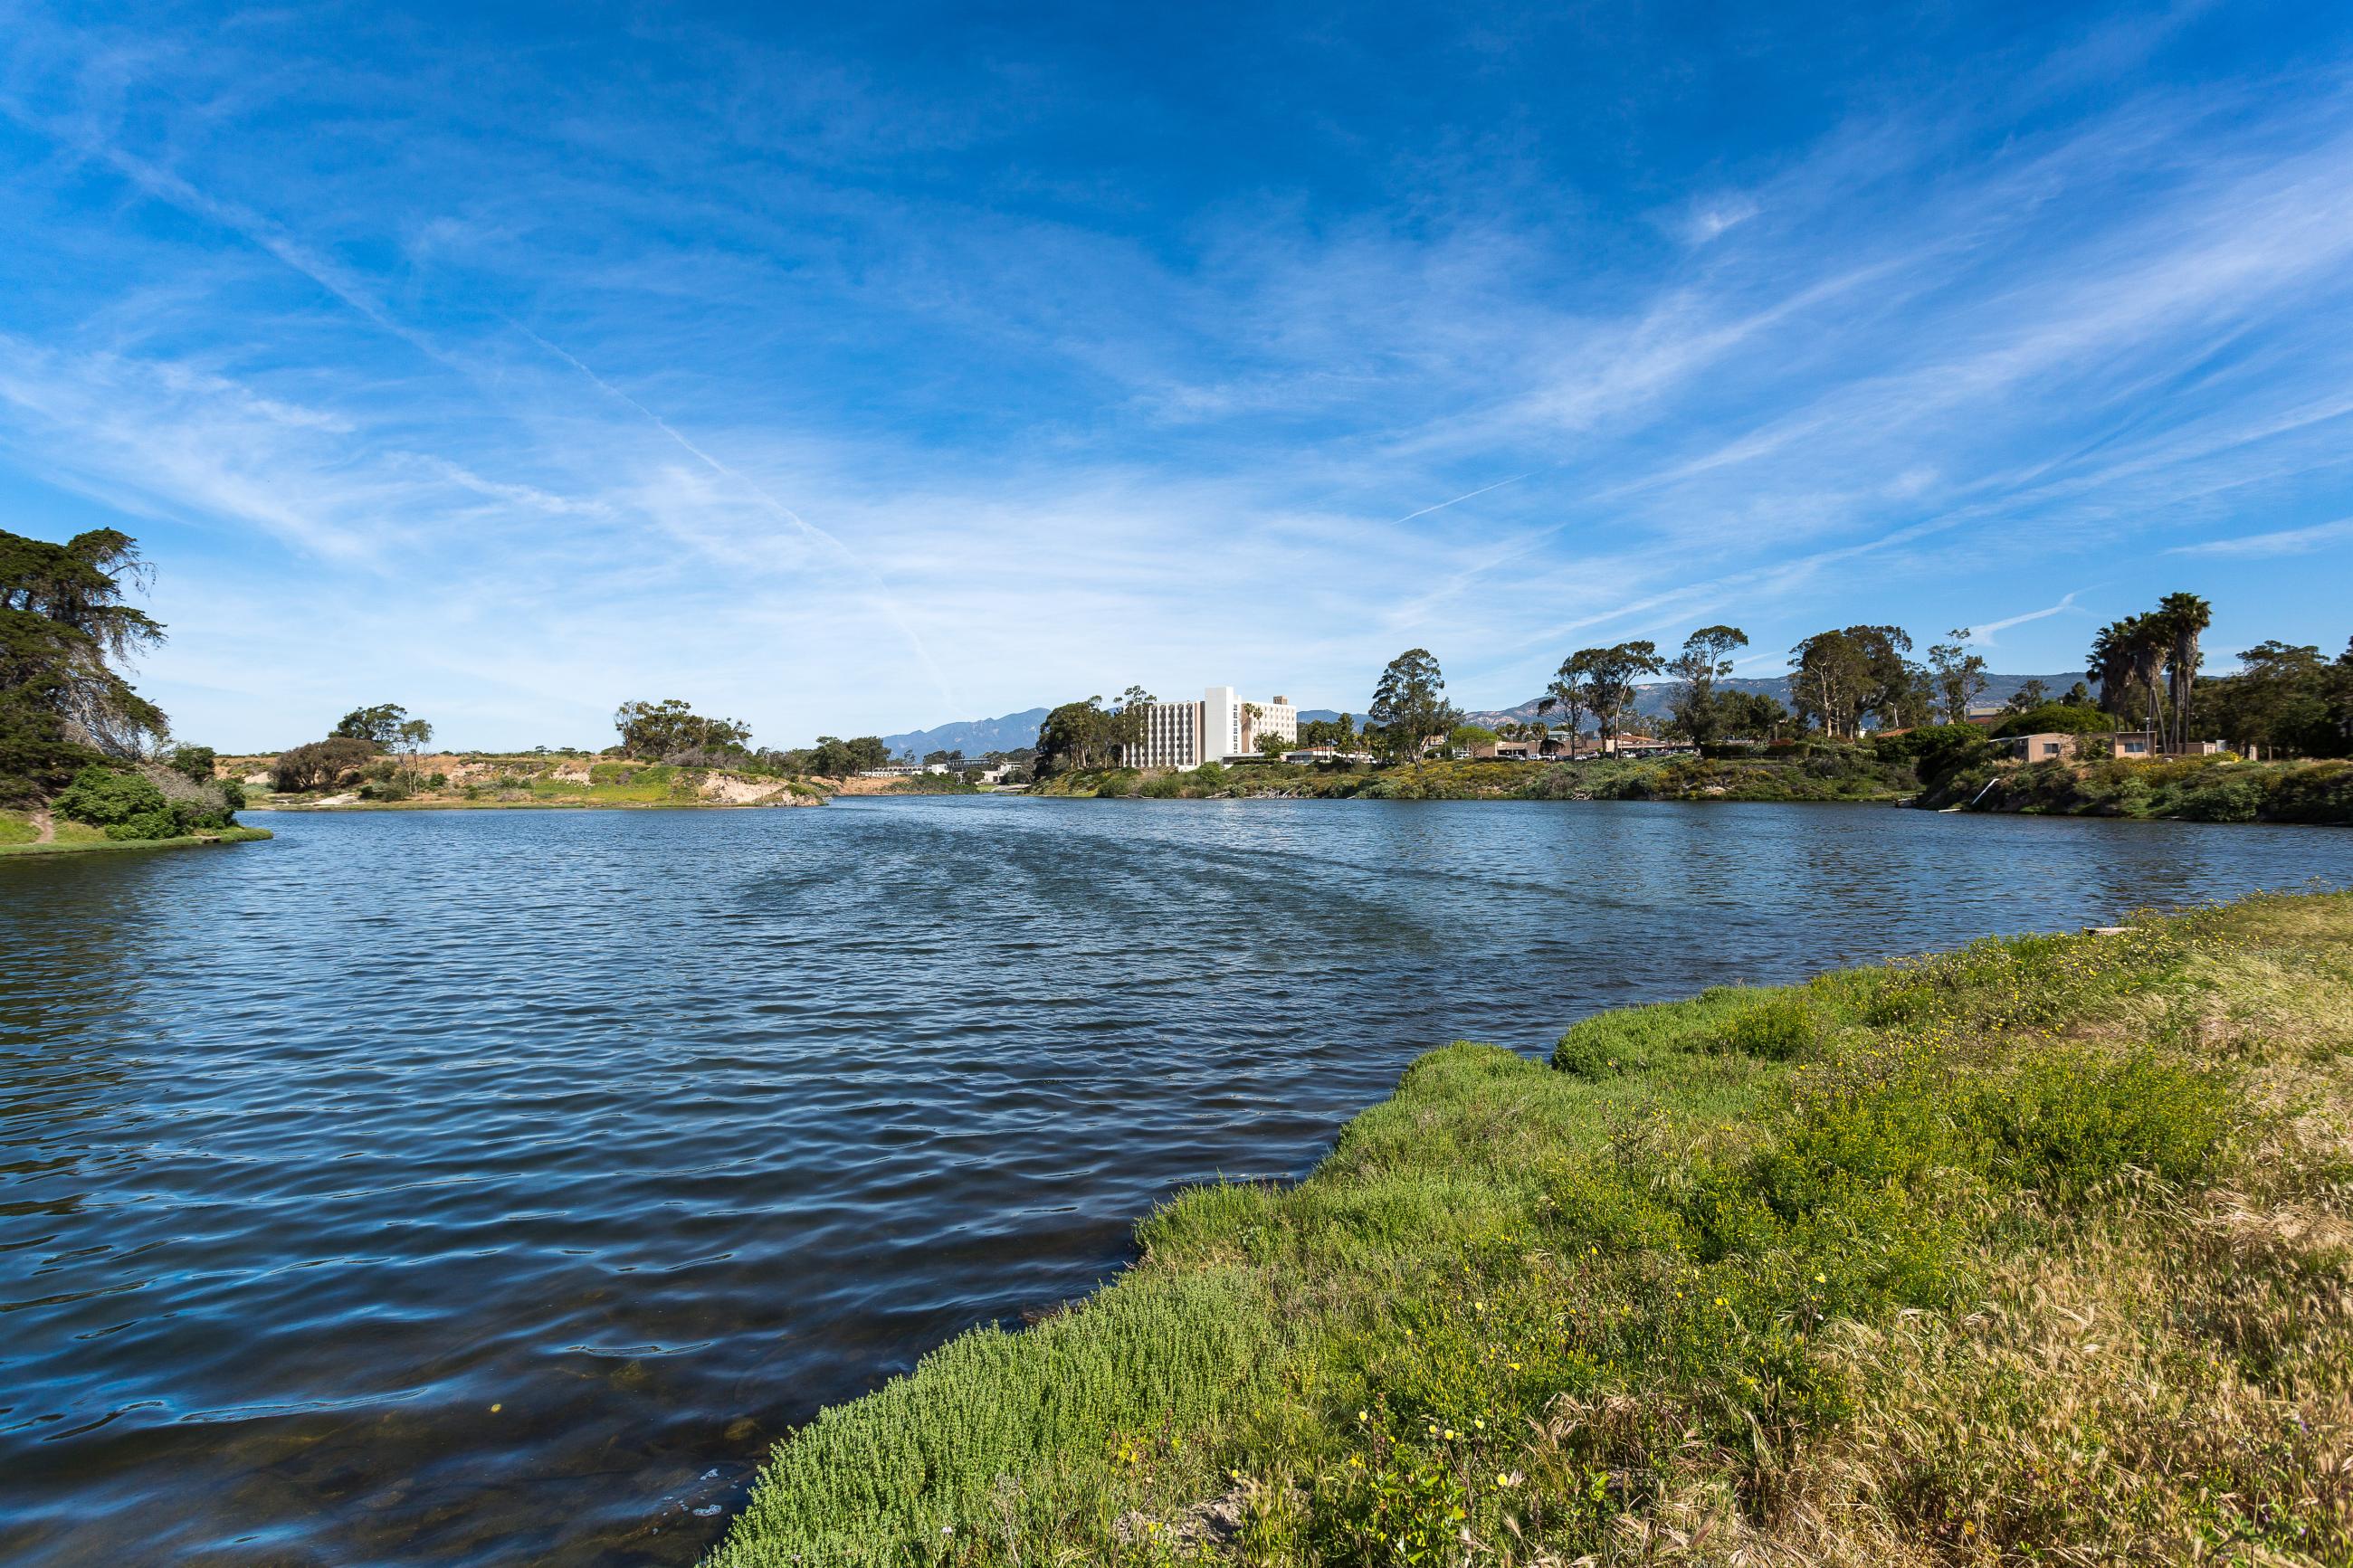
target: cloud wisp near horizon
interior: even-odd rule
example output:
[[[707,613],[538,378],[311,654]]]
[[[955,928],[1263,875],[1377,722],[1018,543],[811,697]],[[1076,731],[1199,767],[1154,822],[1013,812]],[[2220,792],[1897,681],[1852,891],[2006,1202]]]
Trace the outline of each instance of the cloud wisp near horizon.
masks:
[[[47,536],[120,525],[148,546],[171,640],[141,674],[186,737],[235,748],[305,740],[355,703],[401,700],[459,744],[603,743],[619,700],[671,695],[749,720],[763,741],[914,729],[1127,686],[1177,691],[1217,680],[1361,711],[1381,663],[1413,644],[1437,651],[1466,707],[1524,701],[1574,646],[1732,621],[1750,633],[1747,675],[1823,626],[1894,621],[1925,641],[1966,626],[2005,669],[2076,668],[2093,626],[2185,587],[2213,599],[2221,655],[2265,638],[2342,644],[2353,528],[2353,26],[2279,5],[1800,11],[1709,35],[1635,7],[1124,15],[1039,9],[1025,26],[907,8],[829,23],[586,9],[558,16],[71,9],[0,2],[0,526]]]

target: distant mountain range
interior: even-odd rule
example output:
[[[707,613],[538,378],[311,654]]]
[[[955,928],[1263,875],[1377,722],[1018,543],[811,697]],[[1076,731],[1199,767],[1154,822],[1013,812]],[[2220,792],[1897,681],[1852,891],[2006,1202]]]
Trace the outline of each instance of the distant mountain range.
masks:
[[[911,752],[919,757],[934,751],[955,751],[974,757],[994,751],[1012,751],[1034,745],[1039,728],[1050,710],[1041,706],[996,718],[965,721],[881,737],[893,753]],[[1980,702],[2003,704],[2030,679],[2041,679],[2053,699],[2087,676],[2081,671],[2038,675],[1988,674]],[[1647,720],[1665,715],[1676,691],[1676,682],[1654,682],[1637,685],[1636,712]],[[1512,709],[1467,711],[1466,721],[1489,727],[1506,722],[1526,722],[1539,718],[1538,699],[1532,699]],[[1762,693],[1789,704],[1789,679],[1784,676],[1763,679],[1734,679],[1718,682],[1725,689]],[[1338,717],[1341,710],[1303,708],[1298,714],[1302,721],[1329,721]],[[1363,716],[1359,709],[1352,711],[1360,723]]]
[[[930,729],[881,737],[894,755],[909,752],[919,757],[934,751],[960,752],[972,758],[992,752],[1008,752],[1034,746],[1041,725],[1050,709],[1040,707],[995,718],[949,723]]]

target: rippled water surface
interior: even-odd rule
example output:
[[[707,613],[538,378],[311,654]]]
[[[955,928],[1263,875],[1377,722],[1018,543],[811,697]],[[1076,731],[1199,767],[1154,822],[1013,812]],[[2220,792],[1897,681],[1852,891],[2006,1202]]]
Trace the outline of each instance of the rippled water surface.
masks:
[[[1537,1049],[1590,1009],[2008,932],[2097,922],[2132,906],[2353,876],[2353,835],[2323,830],[1952,816],[1857,807],[1520,804],[1120,803],[902,798],[786,812],[479,812],[263,816],[275,843],[148,855],[0,859],[0,1559],[14,1564],[688,1563],[715,1538],[765,1446],[818,1406],[869,1388],[955,1331],[1084,1293],[1123,1260],[1132,1221],[1174,1185],[1219,1174],[1295,1174],[1423,1048],[1461,1036]]]

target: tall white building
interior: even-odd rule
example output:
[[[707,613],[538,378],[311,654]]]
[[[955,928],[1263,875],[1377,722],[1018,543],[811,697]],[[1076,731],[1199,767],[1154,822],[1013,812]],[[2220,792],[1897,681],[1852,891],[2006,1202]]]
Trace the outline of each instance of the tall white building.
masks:
[[[1128,759],[1129,766],[1190,771],[1205,762],[1254,754],[1260,738],[1271,734],[1295,744],[1297,733],[1296,707],[1280,694],[1263,704],[1240,700],[1232,686],[1208,687],[1200,701],[1153,702],[1145,709],[1145,737],[1137,754]]]

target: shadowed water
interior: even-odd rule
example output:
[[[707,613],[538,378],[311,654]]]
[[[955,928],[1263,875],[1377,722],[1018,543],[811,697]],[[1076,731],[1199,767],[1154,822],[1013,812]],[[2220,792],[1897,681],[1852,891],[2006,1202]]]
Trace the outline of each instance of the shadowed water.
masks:
[[[1119,803],[903,798],[786,812],[465,812],[263,817],[274,844],[142,855],[0,860],[0,1560],[14,1564],[688,1563],[715,1538],[766,1445],[817,1407],[871,1387],[956,1330],[1086,1292],[1125,1257],[1131,1222],[1176,1184],[1217,1175],[1295,1174],[1423,1048],[1463,1036],[1537,1050],[1591,1009],[2016,931],[2101,922],[2126,909],[2353,876],[2353,835],[2320,830],[1938,816],[1860,807],[1519,804]]]

